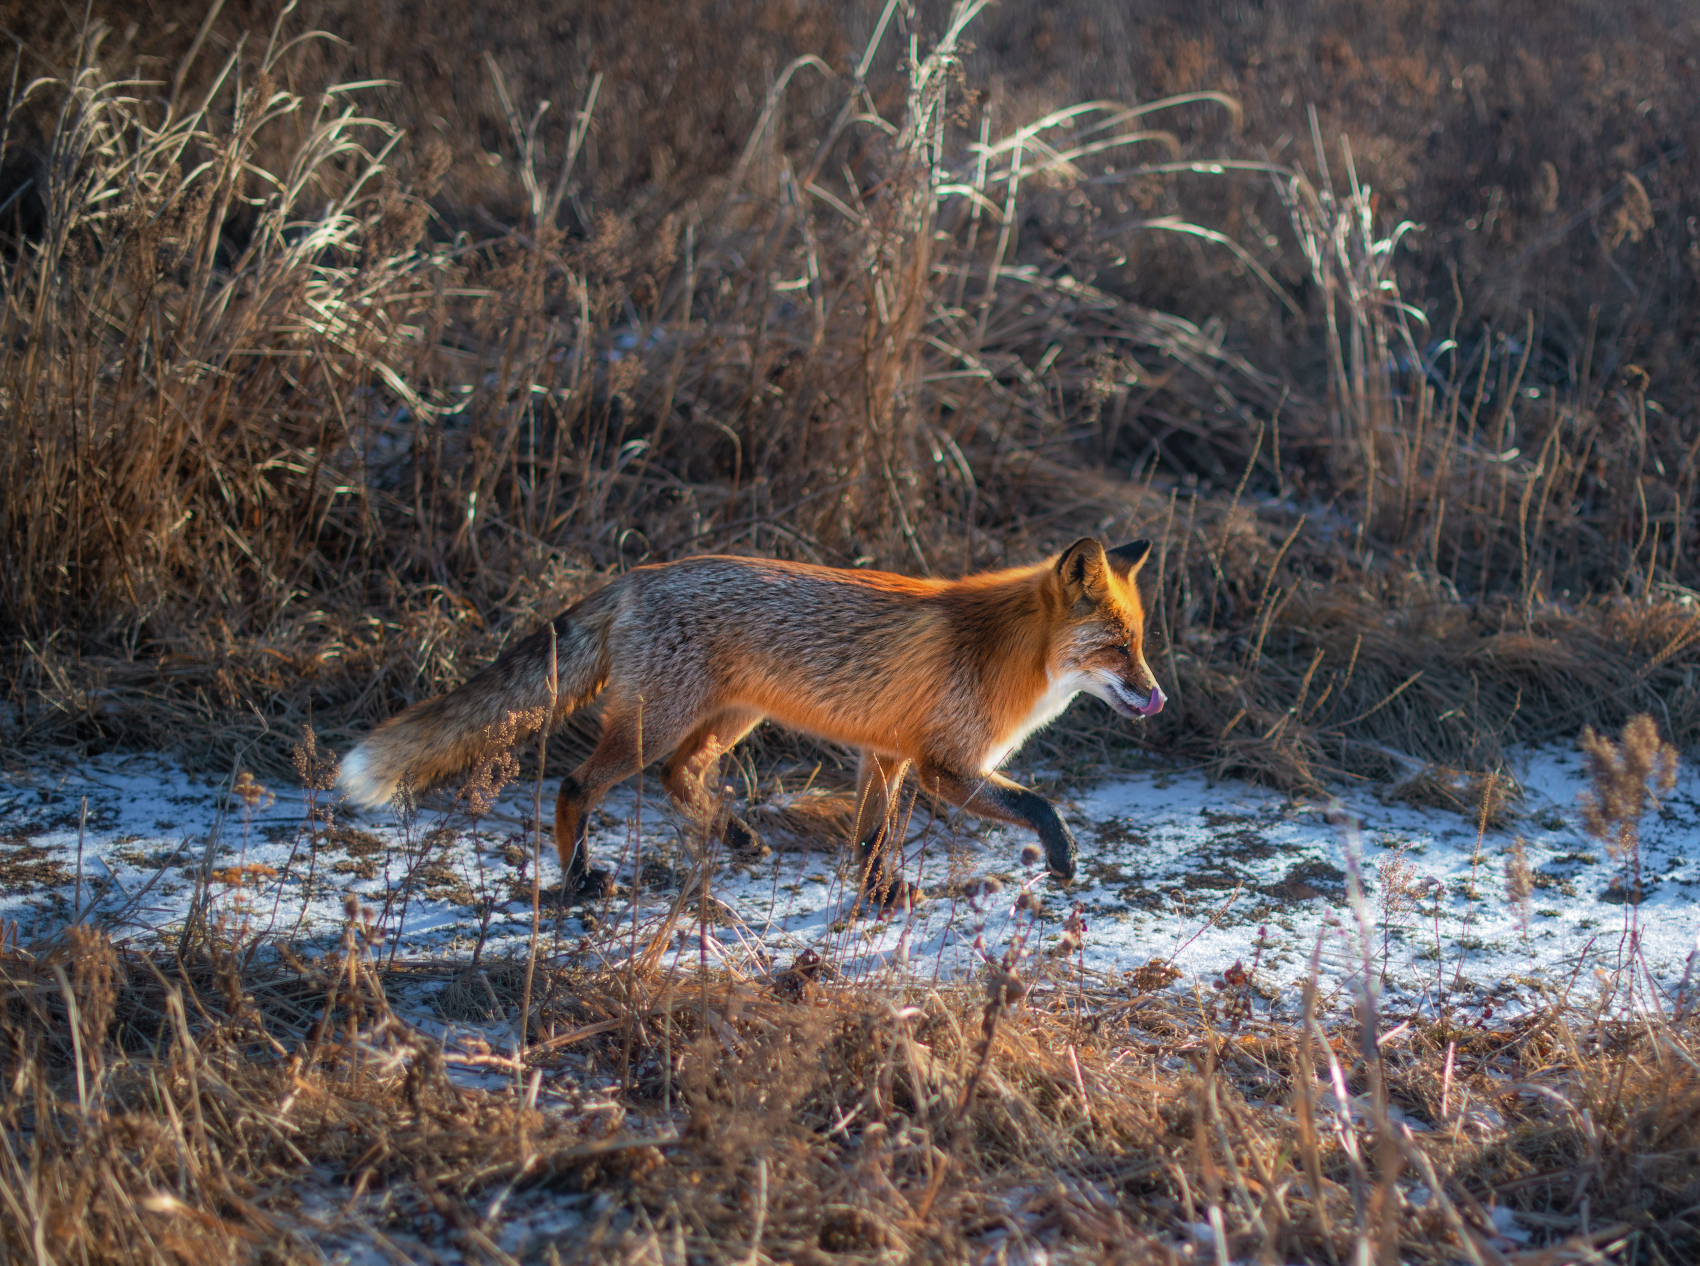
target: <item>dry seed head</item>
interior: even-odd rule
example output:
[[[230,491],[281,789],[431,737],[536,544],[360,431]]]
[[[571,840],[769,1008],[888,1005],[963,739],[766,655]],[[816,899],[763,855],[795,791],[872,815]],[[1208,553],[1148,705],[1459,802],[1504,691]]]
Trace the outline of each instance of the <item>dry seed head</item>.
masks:
[[[988,1003],[993,1006],[1012,1005],[1019,1001],[1025,992],[1025,985],[1014,971],[1006,969],[994,969],[988,974],[987,985]]]
[[[1037,844],[1029,842],[1022,847],[1019,856],[1020,863],[1023,867],[1030,868],[1037,866],[1042,858],[1042,852]]]
[[[360,934],[368,943],[375,944],[382,942],[386,935],[384,928],[379,924],[377,911],[370,907],[360,907],[359,912],[360,923],[359,928]]]
[[[1652,199],[1647,198],[1647,188],[1631,173],[1626,171],[1623,175],[1623,209],[1629,213],[1629,241],[1637,241],[1652,230]]]
[[[1473,780],[1473,789],[1478,798],[1477,811],[1478,831],[1483,832],[1499,823],[1501,811],[1517,791],[1516,785],[1510,775],[1498,769],[1481,774]]]
[[[303,785],[310,790],[327,791],[334,789],[337,772],[337,764],[334,758],[320,752],[317,745],[315,732],[310,725],[304,723],[301,727],[301,738],[293,748],[293,764]]]
[[[1415,871],[1407,858],[1408,845],[1401,845],[1390,858],[1380,863],[1376,869],[1380,888],[1379,903],[1386,918],[1391,922],[1414,907],[1419,893]]]
[[[679,233],[679,216],[675,213],[669,213],[654,233],[650,246],[650,270],[663,276],[670,270],[676,258]]]
[[[489,753],[474,769],[463,790],[468,811],[477,817],[487,814],[504,786],[519,776],[519,765],[511,750],[524,736],[543,725],[547,709],[534,709],[527,711],[508,713],[501,722],[486,728],[483,735],[485,751]]]
[[[1655,226],[1650,201],[1645,188],[1635,175],[1626,172],[1622,179],[1623,195],[1604,230],[1603,243],[1608,252],[1616,249],[1626,239],[1637,244]]]
[[[1139,993],[1148,993],[1163,989],[1183,974],[1167,961],[1159,958],[1153,958],[1144,965],[1128,974],[1134,990]]]
[[[368,236],[367,252],[370,257],[411,250],[430,213],[425,200],[433,195],[450,161],[447,147],[440,137],[430,136],[424,141],[423,156],[413,162],[413,180],[405,185],[399,177],[395,166],[385,166],[377,184],[375,200],[379,213]],[[374,246],[374,238],[383,244]]]
[[[1243,960],[1237,958],[1235,963],[1223,972],[1219,978],[1212,982],[1212,987],[1218,991],[1235,990],[1245,990],[1252,982],[1253,974],[1244,967]]]
[[[248,810],[267,807],[276,801],[269,790],[255,780],[251,771],[243,770],[238,773],[232,788],[233,795],[242,801]]]
[[[582,248],[582,257],[589,271],[609,276],[619,275],[622,263],[630,256],[630,224],[612,211],[606,211],[598,215],[595,234]]]
[[[610,367],[608,374],[608,389],[610,395],[623,401],[629,409],[631,403],[630,394],[642,379],[644,367],[642,358],[634,352],[624,356]]]
[[[1534,185],[1534,194],[1537,207],[1544,214],[1551,214],[1556,211],[1560,194],[1559,177],[1555,166],[1549,160],[1540,163]]]
[[[453,153],[449,145],[438,136],[432,135],[425,139],[416,166],[413,178],[414,191],[419,198],[428,199],[436,195],[453,162]]]
[[[1637,825],[1650,800],[1655,802],[1675,788],[1679,757],[1673,745],[1660,739],[1656,725],[1647,714],[1639,714],[1626,723],[1619,743],[1597,733],[1590,727],[1585,728],[1581,739],[1590,785],[1581,795],[1583,825],[1590,835],[1605,844],[1615,857],[1633,846]]]
[[[1101,408],[1103,401],[1112,396],[1118,387],[1128,377],[1128,367],[1122,358],[1106,351],[1098,351],[1092,356],[1089,365],[1089,376],[1085,385],[1085,393],[1089,410],[1095,412]]]
[[[482,817],[488,813],[505,785],[518,775],[518,762],[510,751],[502,751],[479,765],[466,785],[464,791],[468,811],[475,817]]]
[[[278,872],[271,867],[260,863],[249,863],[241,866],[226,868],[211,872],[210,878],[214,882],[233,887],[241,887],[249,880],[253,880],[253,886],[258,887],[263,879],[276,877]]]
[[[1532,873],[1527,860],[1525,839],[1519,834],[1515,838],[1506,862],[1505,881],[1505,895],[1511,904],[1520,908],[1526,906],[1532,893]]]

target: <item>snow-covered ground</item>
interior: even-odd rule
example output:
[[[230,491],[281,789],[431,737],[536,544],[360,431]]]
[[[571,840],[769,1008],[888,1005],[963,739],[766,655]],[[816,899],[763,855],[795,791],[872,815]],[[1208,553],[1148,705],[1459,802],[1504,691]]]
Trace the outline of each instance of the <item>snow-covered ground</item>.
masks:
[[[846,972],[959,977],[975,967],[974,937],[999,954],[1024,925],[1010,910],[1024,883],[1041,898],[1042,913],[1023,944],[1042,963],[1077,903],[1088,925],[1074,965],[1113,978],[1159,958],[1181,971],[1177,989],[1207,983],[1237,960],[1255,967],[1264,995],[1293,1001],[1321,933],[1324,977],[1338,980],[1363,960],[1339,928],[1354,923],[1345,892],[1354,854],[1365,882],[1375,968],[1392,996],[1478,1002],[1493,993],[1507,1006],[1532,983],[1591,992],[1596,970],[1620,967],[1632,917],[1649,974],[1674,989],[1700,932],[1700,778],[1686,769],[1675,793],[1643,823],[1643,903],[1623,903],[1622,866],[1581,832],[1576,797],[1584,779],[1579,753],[1555,748],[1523,754],[1515,772],[1527,791],[1516,822],[1480,838],[1473,824],[1451,813],[1383,803],[1367,791],[1345,796],[1345,817],[1260,788],[1159,769],[1138,770],[1062,800],[1080,842],[1081,875],[1068,891],[1018,864],[1024,833],[960,821],[910,822],[907,871],[930,895],[916,909],[882,919],[850,918],[842,850],[777,851],[753,864],[720,856],[711,869],[708,939],[694,900],[679,902],[695,852],[663,802],[625,788],[598,812],[593,847],[599,865],[616,865],[623,894],[588,908],[544,911],[545,952],[620,954],[636,919],[640,945],[673,906],[684,905],[667,952],[694,961],[703,954],[747,973],[783,967],[811,948]],[[0,915],[26,944],[76,916],[102,920],[118,939],[146,945],[180,928],[196,891],[195,872],[212,874],[207,912],[246,934],[327,944],[340,933],[349,894],[374,912],[404,957],[465,954],[483,935],[486,957],[519,951],[528,936],[533,785],[513,786],[477,824],[453,809],[424,807],[408,825],[387,812],[359,817],[310,818],[308,794],[278,785],[249,804],[224,780],[199,781],[158,758],[140,755],[10,769],[0,780]],[[1520,834],[1534,881],[1526,916],[1507,898],[1506,861]],[[545,836],[542,885],[558,884],[559,869]],[[1003,881],[1000,892],[983,894],[987,875]],[[545,822],[552,809],[553,779],[545,786]]]

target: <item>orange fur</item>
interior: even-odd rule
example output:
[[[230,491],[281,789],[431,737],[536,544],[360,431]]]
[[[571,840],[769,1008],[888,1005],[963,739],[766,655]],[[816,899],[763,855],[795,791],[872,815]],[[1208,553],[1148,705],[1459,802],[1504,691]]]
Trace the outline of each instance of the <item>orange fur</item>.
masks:
[[[1142,652],[1144,613],[1134,575],[1150,548],[1143,541],[1111,552],[1087,538],[1047,562],[946,581],[766,560],[711,556],[637,568],[585,599],[450,695],[412,707],[375,730],[346,760],[340,782],[357,802],[382,802],[401,784],[436,781],[534,730],[553,707],[560,716],[600,693],[605,703],[601,737],[593,754],[563,781],[557,807],[556,842],[570,877],[586,877],[585,814],[608,790],[657,756],[664,756],[663,781],[679,808],[699,824],[713,819],[718,803],[711,786],[719,757],[763,718],[862,750],[860,833],[873,880],[888,872],[885,839],[897,785],[912,768],[927,791],[983,816],[1034,827],[1045,841],[1053,871],[1072,876],[1074,842],[1052,808],[995,771],[1031,730],[1051,721],[1081,689],[1096,694],[1126,717],[1153,715],[1164,700]]]

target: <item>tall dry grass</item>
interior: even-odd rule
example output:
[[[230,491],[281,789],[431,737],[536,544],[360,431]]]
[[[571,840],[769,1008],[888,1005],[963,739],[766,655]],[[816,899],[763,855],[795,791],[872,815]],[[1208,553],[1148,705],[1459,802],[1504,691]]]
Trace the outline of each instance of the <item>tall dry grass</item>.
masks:
[[[1618,968],[1591,983],[1523,981],[1531,1007],[1509,1020],[1445,990],[1406,1014],[1388,1014],[1375,967],[1379,928],[1349,838],[1348,919],[1320,933],[1307,972],[1286,999],[1256,947],[1212,984],[1168,992],[1178,972],[1161,960],[1117,978],[1037,947],[1035,906],[1018,899],[1010,944],[985,947],[982,982],[843,978],[820,953],[753,975],[683,953],[665,966],[693,880],[670,910],[608,921],[569,954],[473,964],[395,959],[386,916],[349,900],[341,935],[310,958],[262,952],[242,919],[202,919],[154,954],[113,947],[93,915],[27,947],[0,934],[0,1209],[0,1251],[25,1262],[320,1261],[327,1250],[421,1257],[452,1250],[475,1261],[835,1261],[923,1257],[1514,1263],[1687,1262],[1700,1242],[1693,1161],[1700,1110],[1691,981],[1670,992],[1641,966],[1632,929]],[[1644,716],[1615,741],[1590,735],[1591,800],[1600,833],[1624,844],[1669,788],[1674,758]],[[434,1038],[420,1010],[431,988],[438,1016],[485,1022]],[[1324,997],[1323,957],[1339,971]],[[1008,902],[988,886],[973,901]]]
[[[6,122],[3,528],[8,741],[175,746],[191,759],[282,766],[297,721],[310,717],[333,744],[405,701],[450,684],[609,569],[713,549],[940,572],[1028,559],[1082,532],[1159,538],[1155,654],[1175,702],[1150,740],[1187,758],[1301,788],[1332,776],[1494,768],[1503,745],[1654,709],[1681,742],[1695,733],[1693,454],[1663,361],[1647,377],[1619,369],[1635,346],[1603,316],[1555,373],[1548,312],[1481,327],[1482,297],[1436,295],[1431,240],[1390,216],[1418,191],[1370,187],[1415,160],[1391,96],[1373,134],[1326,111],[1277,147],[1271,83],[1211,78],[1230,55],[1155,25],[1144,79],[1179,90],[1165,99],[1066,99],[1006,37],[1013,17],[963,6],[929,27],[900,8],[768,13],[752,26],[707,5],[679,11],[660,45],[661,14],[563,7],[553,45],[511,13],[486,30],[491,54],[442,70],[452,27],[422,33],[383,10],[349,49],[286,9],[212,6],[198,26],[32,20]],[[1611,251],[1666,249],[1680,207],[1635,177],[1598,208]],[[1363,92],[1398,69],[1322,39],[1305,61]],[[1433,107],[1441,51],[1417,49],[1404,108]],[[1078,79],[1092,85],[1113,56],[1088,50]],[[420,84],[391,80],[406,52]]]
[[[1582,27],[1655,28],[1669,9],[1532,11],[1502,48],[1462,9],[1267,6],[1256,13],[959,8],[586,5],[447,10],[423,24],[404,6],[321,7],[327,36],[288,8],[229,2],[184,23],[94,6],[90,25],[27,3],[5,22],[24,36],[0,145],[0,635],[6,647],[5,743],[169,746],[204,764],[282,766],[302,718],[334,744],[399,704],[449,685],[610,569],[712,549],[939,572],[1026,559],[1084,532],[1154,538],[1152,659],[1173,699],[1148,741],[1181,758],[1302,788],[1345,773],[1488,816],[1503,745],[1651,714],[1681,744],[1698,733],[1691,364],[1673,350],[1691,325],[1683,23],[1638,46]],[[1549,1233],[1543,1262],[1692,1258],[1693,1009],[1626,971],[1589,1005],[1558,995],[1516,1025],[1378,1014],[1366,963],[1355,1018],[1264,1023],[1243,970],[1202,1000],[1043,978],[1006,963],[981,994],[845,986],[807,963],[773,981],[538,968],[505,1011],[535,1044],[524,1056],[477,1055],[514,1088],[469,1091],[388,1001],[416,973],[457,977],[462,965],[380,965],[373,923],[358,911],[325,961],[255,967],[201,924],[172,962],[119,952],[82,926],[31,948],[0,941],[7,1096],[0,1105],[0,1246],[24,1261],[306,1259],[315,1224],[272,1196],[330,1176],[330,1191],[409,1191],[390,1230],[497,1260],[499,1196],[534,1181],[608,1192],[633,1214],[556,1253],[730,1259],[953,1255],[994,1220],[1086,1255],[1502,1261],[1493,1208],[1512,1204]],[[620,1108],[658,1126],[609,1135],[536,1112],[534,1075],[571,1050],[620,1072]],[[1086,715],[1039,755],[1061,770],[1117,759],[1126,736]]]

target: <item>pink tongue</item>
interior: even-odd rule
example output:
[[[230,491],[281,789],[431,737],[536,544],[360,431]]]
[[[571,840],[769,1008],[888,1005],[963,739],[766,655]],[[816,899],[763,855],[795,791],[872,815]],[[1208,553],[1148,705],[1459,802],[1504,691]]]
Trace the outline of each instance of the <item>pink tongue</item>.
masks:
[[[1165,703],[1165,697],[1160,687],[1154,683],[1147,702],[1144,706],[1136,709],[1142,716],[1148,717],[1153,716],[1161,711]]]

